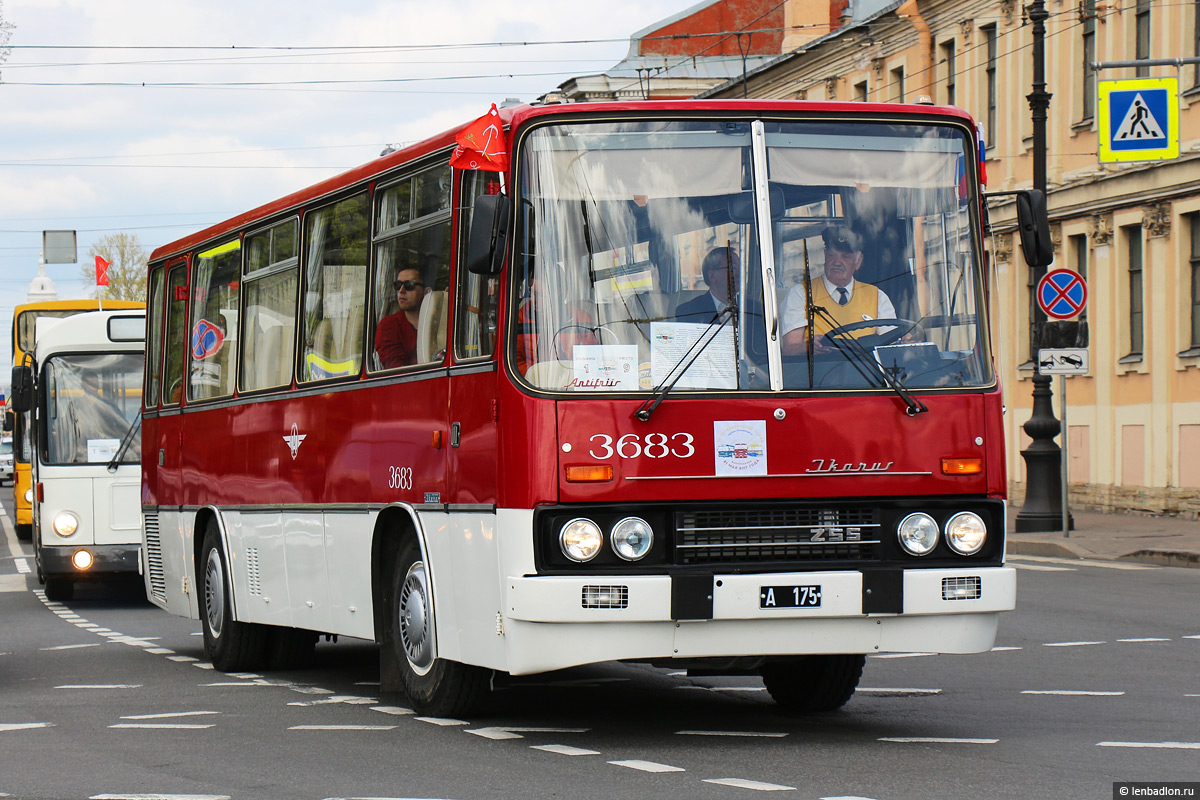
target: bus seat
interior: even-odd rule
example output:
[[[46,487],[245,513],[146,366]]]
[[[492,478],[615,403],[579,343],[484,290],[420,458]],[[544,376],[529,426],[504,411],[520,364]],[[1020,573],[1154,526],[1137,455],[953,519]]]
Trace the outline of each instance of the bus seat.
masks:
[[[417,363],[428,363],[440,360],[440,354],[444,353],[446,346],[448,315],[448,293],[444,291],[429,291],[420,305],[417,333]]]

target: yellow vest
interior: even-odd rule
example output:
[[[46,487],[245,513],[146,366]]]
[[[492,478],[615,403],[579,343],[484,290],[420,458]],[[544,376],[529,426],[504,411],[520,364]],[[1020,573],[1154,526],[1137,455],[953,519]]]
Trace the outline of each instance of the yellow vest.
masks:
[[[864,314],[873,320],[878,313],[879,301],[879,290],[876,286],[856,281],[848,303],[842,307],[828,291],[824,280],[813,280],[814,304],[822,307],[841,325],[863,321]],[[813,324],[816,335],[823,335],[833,328],[819,315],[814,318]],[[876,333],[876,328],[864,328],[848,333],[855,338]]]

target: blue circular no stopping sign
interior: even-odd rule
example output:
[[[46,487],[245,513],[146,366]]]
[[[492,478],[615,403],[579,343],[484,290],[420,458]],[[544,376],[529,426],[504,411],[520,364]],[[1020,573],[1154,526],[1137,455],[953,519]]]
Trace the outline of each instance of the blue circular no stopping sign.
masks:
[[[1039,281],[1037,289],[1037,299],[1040,307],[1047,316],[1056,319],[1068,319],[1081,313],[1086,305],[1087,293],[1086,283],[1080,273],[1067,269],[1058,269],[1048,273]]]

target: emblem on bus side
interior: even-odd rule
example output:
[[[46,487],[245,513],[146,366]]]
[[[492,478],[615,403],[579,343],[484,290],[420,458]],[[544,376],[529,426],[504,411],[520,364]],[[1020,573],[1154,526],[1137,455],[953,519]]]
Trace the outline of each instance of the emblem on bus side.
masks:
[[[298,434],[298,424],[293,423],[290,435],[286,435],[282,437],[287,444],[290,450],[293,461],[297,458],[298,450],[300,445],[306,437],[306,434]]]

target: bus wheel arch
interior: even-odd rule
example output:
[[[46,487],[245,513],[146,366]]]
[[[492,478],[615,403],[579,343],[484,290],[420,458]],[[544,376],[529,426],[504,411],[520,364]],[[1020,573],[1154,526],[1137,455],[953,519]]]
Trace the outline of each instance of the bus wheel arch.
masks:
[[[217,514],[210,509],[202,509],[196,516],[194,539],[199,542],[195,560],[195,579],[205,653],[215,668],[225,672],[259,669],[264,661],[267,644],[267,630],[264,626],[238,621],[233,614],[232,579],[229,569],[227,541]]]

